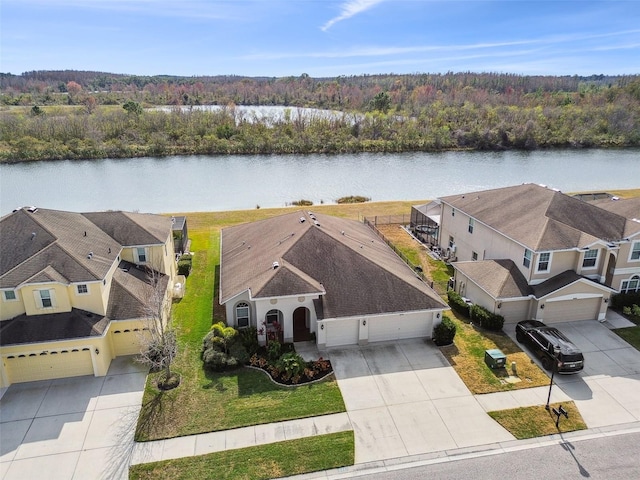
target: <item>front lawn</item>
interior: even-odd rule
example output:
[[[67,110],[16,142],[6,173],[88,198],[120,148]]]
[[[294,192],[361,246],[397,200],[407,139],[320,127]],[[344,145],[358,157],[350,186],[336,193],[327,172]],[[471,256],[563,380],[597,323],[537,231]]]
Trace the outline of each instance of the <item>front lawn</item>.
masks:
[[[215,302],[217,291],[216,281],[219,262],[219,237],[221,228],[241,221],[250,215],[226,212],[218,215],[209,213],[187,215],[189,233],[192,243],[193,269],[186,283],[186,297],[173,305],[173,321],[179,336],[179,352],[172,369],[181,375],[181,385],[176,389],[162,392],[156,388],[157,373],[148,376],[136,433],[136,441],[153,440],[313,416],[346,411],[336,380],[331,377],[324,382],[293,388],[279,387],[273,384],[264,373],[244,368],[224,374],[208,373],[203,370],[200,355],[202,340],[215,320],[224,320],[224,314]],[[264,216],[272,215],[274,211],[262,210]]]
[[[640,326],[635,326],[633,327],[621,328],[613,330],[614,332],[635,348],[640,351]]]
[[[498,422],[507,430],[518,439],[523,439],[539,437],[553,434],[587,429],[587,427],[573,401],[561,403],[550,404],[551,410],[547,411],[544,406],[534,406],[498,411],[488,412],[488,415]],[[552,407],[558,409],[560,404],[568,414],[568,419],[561,415],[558,427],[555,424],[557,417],[552,411]]]
[[[132,480],[189,480],[193,479],[232,480],[259,480],[283,477],[345,466],[354,465],[354,436],[352,431],[337,433],[220,452],[198,456],[132,466],[128,477]]]
[[[549,377],[531,359],[526,352],[522,351],[504,332],[492,332],[483,330],[458,316],[455,312],[451,311],[446,314],[451,317],[457,328],[454,345],[440,348],[442,352],[470,391],[475,394],[483,394],[509,390],[543,386],[549,384]],[[487,349],[499,349],[506,357],[506,368],[492,369],[485,364],[484,356]],[[516,383],[510,383],[511,362],[516,362],[517,377],[521,380]]]

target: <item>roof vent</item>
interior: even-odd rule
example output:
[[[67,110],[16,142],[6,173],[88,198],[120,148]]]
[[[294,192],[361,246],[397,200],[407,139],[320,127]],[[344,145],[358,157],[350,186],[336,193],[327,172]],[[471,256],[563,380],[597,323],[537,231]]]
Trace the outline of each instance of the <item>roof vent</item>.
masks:
[[[274,263],[273,261],[272,267],[274,270],[278,268],[280,266],[279,263],[280,262],[275,261]]]
[[[300,223],[303,223],[307,220],[303,217],[300,217],[299,220]]]
[[[345,235],[345,231],[343,229],[341,232],[341,235],[345,236],[343,235]]]
[[[613,196],[612,198],[611,196],[611,200],[616,201],[620,199],[621,198],[617,196]]]
[[[93,252],[89,252],[89,254],[87,256],[88,259],[92,259],[93,255]]]
[[[36,232],[32,232],[31,235],[31,240],[33,240],[36,236],[37,235]]]
[[[37,212],[38,208],[35,206],[31,206],[27,208],[27,211],[31,213],[33,213]]]
[[[320,227],[320,223],[316,220],[314,218],[314,224],[319,227]]]

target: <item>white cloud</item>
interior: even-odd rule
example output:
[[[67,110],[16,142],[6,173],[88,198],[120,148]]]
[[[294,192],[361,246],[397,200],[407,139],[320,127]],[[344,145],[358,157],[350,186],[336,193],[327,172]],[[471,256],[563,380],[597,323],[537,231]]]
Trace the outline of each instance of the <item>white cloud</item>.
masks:
[[[341,5],[341,11],[339,15],[330,20],[321,27],[321,31],[326,31],[334,25],[339,22],[350,18],[371,8],[386,0],[348,0]]]

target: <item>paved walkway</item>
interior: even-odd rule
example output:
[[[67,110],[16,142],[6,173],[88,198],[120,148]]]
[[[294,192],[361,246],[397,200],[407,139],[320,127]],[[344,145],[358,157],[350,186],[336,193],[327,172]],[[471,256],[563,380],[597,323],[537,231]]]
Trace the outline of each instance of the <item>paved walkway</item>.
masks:
[[[204,454],[259,445],[320,435],[352,430],[352,426],[346,413],[334,414],[240,428],[229,430],[156,441],[135,444],[131,461],[132,465]]]

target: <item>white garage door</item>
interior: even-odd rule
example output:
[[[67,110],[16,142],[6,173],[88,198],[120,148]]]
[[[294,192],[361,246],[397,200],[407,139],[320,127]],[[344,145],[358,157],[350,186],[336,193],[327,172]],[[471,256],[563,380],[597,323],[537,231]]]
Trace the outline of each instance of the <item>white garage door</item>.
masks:
[[[598,318],[599,311],[602,300],[601,296],[595,298],[568,300],[553,302],[554,301],[546,302],[544,312],[543,319],[545,323],[554,323],[584,320],[593,320]]]
[[[388,318],[382,317],[369,319],[369,342],[372,342],[413,338],[430,337],[432,334],[432,320],[424,315],[394,317]]]
[[[326,343],[327,347],[350,345],[358,344],[359,328],[359,319],[352,319],[350,320],[330,321],[324,323],[326,331]]]
[[[530,318],[529,314],[530,300],[522,301],[502,302],[501,308],[495,312],[501,315],[505,318],[505,323],[515,323],[520,321],[525,320]]]
[[[36,354],[11,356],[5,357],[5,366],[11,383],[16,383],[88,375],[93,375],[94,371],[89,348],[75,349],[55,351],[50,351],[45,354]]]
[[[143,332],[137,328],[135,329],[117,329],[112,332],[112,337],[115,356],[129,355],[140,354],[141,345],[141,339]]]

